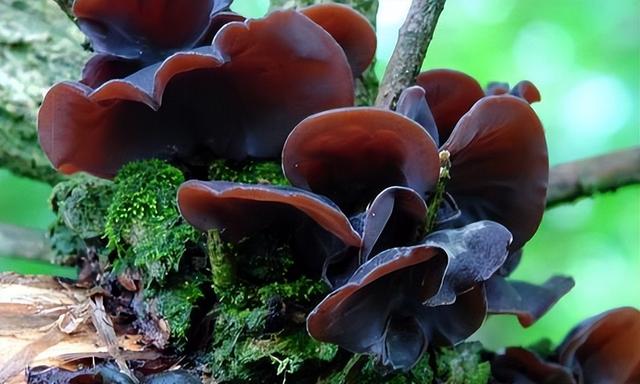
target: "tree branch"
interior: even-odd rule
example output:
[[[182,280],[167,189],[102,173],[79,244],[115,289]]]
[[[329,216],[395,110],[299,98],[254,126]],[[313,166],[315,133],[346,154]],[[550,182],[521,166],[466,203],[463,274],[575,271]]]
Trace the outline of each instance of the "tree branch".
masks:
[[[5,224],[0,224],[0,255],[10,256],[14,256],[29,259],[52,261],[53,253],[48,240],[44,231],[42,231]]]
[[[54,0],[58,5],[63,12],[73,21],[76,22],[76,19],[72,11],[73,5],[74,0]]]
[[[393,106],[402,90],[415,83],[415,79],[420,70],[430,43],[440,14],[444,7],[445,0],[413,0],[406,19],[399,32],[398,39],[393,53],[389,62],[379,89],[375,104],[377,107],[389,108]]]
[[[591,196],[598,193],[613,191],[623,186],[640,183],[640,147],[633,148],[595,157],[559,165],[552,168],[550,172],[549,186],[547,200],[547,208],[574,201],[580,198]]]

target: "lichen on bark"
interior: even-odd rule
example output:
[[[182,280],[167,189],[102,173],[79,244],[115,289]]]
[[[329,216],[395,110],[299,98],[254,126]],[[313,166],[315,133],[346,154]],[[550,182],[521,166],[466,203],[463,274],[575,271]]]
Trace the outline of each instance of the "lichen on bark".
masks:
[[[74,24],[51,2],[44,0],[8,0],[0,2],[0,166],[8,169],[17,174],[51,183],[61,180],[62,176],[55,171],[39,148],[36,129],[36,115],[44,93],[50,86],[59,81],[79,78],[83,64],[90,54],[82,48],[83,37]]]

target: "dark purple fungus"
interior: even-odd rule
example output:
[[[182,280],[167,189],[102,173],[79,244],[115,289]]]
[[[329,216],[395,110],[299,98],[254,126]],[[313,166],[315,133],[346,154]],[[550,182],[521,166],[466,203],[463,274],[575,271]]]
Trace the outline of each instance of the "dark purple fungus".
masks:
[[[382,109],[364,107],[338,109],[320,113],[309,117],[300,123],[289,135],[282,156],[284,173],[294,186],[310,190],[328,197],[349,213],[361,211],[381,191],[390,186],[404,186],[412,188],[422,196],[435,187],[438,178],[439,164],[437,150],[433,141],[421,126],[400,114]]]
[[[351,66],[354,77],[357,77],[364,72],[371,63],[375,54],[377,43],[375,31],[367,19],[359,13],[348,6],[339,4],[328,3],[326,4],[320,4],[301,9],[300,12],[325,29],[337,42],[343,49]]]
[[[146,68],[124,79],[111,80],[94,89],[80,83],[65,82],[54,86],[47,94],[39,114],[38,128],[41,146],[55,167],[64,173],[84,171],[103,177],[112,177],[125,162],[155,157],[186,163],[195,155],[236,159],[253,158],[277,158],[287,136],[296,124],[308,115],[324,110],[353,104],[353,79],[343,52],[330,36],[309,19],[294,11],[273,12],[266,19],[229,23],[216,35],[212,45],[174,54],[161,63]]]
[[[72,10],[77,19],[80,28],[88,37],[94,50],[99,53],[106,53],[122,58],[137,59],[147,64],[159,61],[173,53],[209,43],[215,33],[212,27],[217,24],[215,19],[220,12],[228,11],[232,0],[162,0],[145,2],[126,0],[75,0]]]
[[[525,348],[507,348],[505,352],[496,356],[491,362],[493,375],[500,381],[519,384],[540,383],[579,384],[618,383],[636,383],[640,381],[640,311],[630,306],[611,310],[587,319],[570,331],[558,348],[552,353],[544,358]]]
[[[308,330],[313,337],[321,341],[335,343],[353,352],[371,354],[379,358],[380,362],[392,369],[408,370],[415,364],[429,344],[450,345],[465,339],[478,329],[486,316],[486,305],[484,289],[482,285],[484,275],[489,275],[499,268],[501,259],[506,257],[510,236],[506,228],[494,223],[479,223],[457,230],[446,230],[429,235],[421,245],[388,249],[371,258],[358,269],[347,283],[325,298],[308,317]],[[455,296],[453,300],[446,300],[448,305],[433,304],[430,300],[439,296],[448,297],[450,292]],[[450,270],[455,277],[447,276]]]
[[[554,276],[541,285],[537,285],[521,281],[511,281],[500,276],[496,275],[489,279],[486,284],[489,313],[498,314],[512,314],[517,316],[519,321],[522,326],[527,327],[531,325],[546,313],[556,302],[573,288],[574,282],[572,278],[561,276]]]

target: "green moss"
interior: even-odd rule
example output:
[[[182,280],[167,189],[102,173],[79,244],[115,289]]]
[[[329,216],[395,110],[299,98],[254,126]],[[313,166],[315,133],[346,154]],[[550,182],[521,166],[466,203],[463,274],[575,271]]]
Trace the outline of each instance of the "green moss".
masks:
[[[306,332],[304,325],[306,312],[328,292],[325,284],[302,276],[290,282],[279,281],[261,286],[243,284],[239,283],[229,290],[215,310],[216,320],[211,356],[211,362],[216,380],[221,383],[252,383],[275,382],[300,375],[311,366],[331,361],[337,352],[337,347],[315,341]]]
[[[191,323],[191,315],[198,301],[204,297],[201,287],[205,280],[202,276],[196,276],[191,279],[187,279],[175,287],[154,291],[149,291],[147,297],[155,301],[158,313],[168,322],[173,345],[180,350],[187,340],[187,336]]]
[[[477,342],[470,342],[461,344],[453,348],[442,348],[437,351],[436,358],[436,376],[440,382],[450,384],[486,384],[491,376],[490,365],[488,361],[483,362],[481,357],[482,345]]]
[[[236,182],[241,183],[261,184],[284,185],[289,185],[288,181],[284,176],[280,162],[263,161],[259,162],[255,161],[248,161],[240,163],[227,160],[216,160],[210,165],[209,172],[210,179]]]
[[[180,261],[187,249],[187,245],[199,240],[199,234],[181,218],[177,207],[176,198],[177,189],[185,179],[181,171],[159,160],[147,160],[128,164],[123,167],[114,180],[115,190],[113,201],[108,210],[105,233],[108,240],[108,247],[117,253],[118,258],[114,263],[115,270],[128,266],[133,266],[143,271],[147,285],[154,282],[161,285],[169,272],[178,270]]]
[[[50,200],[51,207],[57,218],[49,229],[50,242],[56,255],[56,262],[63,264],[73,263],[77,254],[84,250],[90,241],[93,245],[101,242],[101,238],[105,230],[107,212],[114,193],[114,187],[112,182],[87,175],[80,174],[56,185],[53,190]]]

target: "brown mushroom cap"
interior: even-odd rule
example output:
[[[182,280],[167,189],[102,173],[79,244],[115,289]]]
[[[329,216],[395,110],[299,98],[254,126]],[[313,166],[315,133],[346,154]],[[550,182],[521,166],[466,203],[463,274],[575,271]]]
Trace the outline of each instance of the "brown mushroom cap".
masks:
[[[412,86],[407,88],[400,94],[395,111],[407,117],[421,125],[427,131],[438,147],[440,142],[439,133],[434,118],[426,101],[425,90],[419,86]]]
[[[209,32],[211,21],[216,13],[227,10],[232,0],[159,0],[155,1],[107,0],[75,0],[72,9],[81,29],[89,38],[95,51],[132,59],[140,59],[147,63],[152,63],[176,51],[183,49],[191,49],[210,36]]]
[[[585,321],[572,330],[558,349],[560,362],[574,371],[580,382],[589,383],[640,383],[640,311],[630,307],[623,307],[606,312]]]
[[[523,80],[516,84],[511,91],[512,95],[525,99],[528,103],[532,104],[532,103],[541,101],[541,96],[539,91],[535,85],[529,81]]]
[[[537,116],[525,100],[508,95],[485,97],[476,103],[460,120],[447,141],[442,145],[442,149],[449,151],[451,160],[451,178],[446,187],[457,203],[462,213],[457,223],[465,224],[484,219],[495,221],[505,226],[514,235],[511,250],[517,250],[533,236],[540,223],[545,206],[548,177],[548,160],[547,149],[543,128]]]
[[[144,69],[122,80],[111,80],[96,89],[77,83],[62,83],[53,87],[46,96],[39,115],[38,127],[41,146],[56,168],[67,174],[81,170],[103,177],[112,177],[123,164],[129,161],[154,157],[186,162],[196,153],[227,158],[242,159],[247,157],[266,158],[278,157],[287,136],[296,124],[308,115],[324,110],[353,104],[353,79],[343,52],[333,39],[317,25],[295,11],[272,12],[266,19],[229,23],[217,34],[212,46],[174,54],[162,63]]]
[[[411,189],[403,187],[389,187],[378,195],[366,210],[362,238],[362,248],[360,252],[360,260],[362,264],[371,257],[386,249],[414,243],[418,239],[419,230],[425,223],[427,212],[427,207],[423,198]]]
[[[393,369],[408,370],[417,362],[429,343],[440,345],[451,345],[467,338],[480,327],[487,314],[487,302],[483,282],[491,273],[499,268],[500,263],[506,256],[510,235],[505,228],[495,223],[481,223],[456,230],[445,230],[430,237],[426,243],[411,247],[392,248],[375,255],[355,271],[348,282],[326,297],[309,315],[307,325],[309,333],[318,340],[335,343],[353,352],[374,354],[385,364]],[[442,291],[442,299],[430,300],[438,297]]]
[[[508,280],[503,277],[498,275],[494,275],[485,283],[489,314],[511,314],[516,315],[521,325],[524,327],[530,326],[546,313],[555,303],[573,288],[574,282],[572,278],[561,276],[556,276],[552,277],[542,284],[538,285],[520,281]]]
[[[364,72],[371,63],[375,54],[377,43],[375,31],[367,19],[359,13],[348,6],[340,4],[329,3],[315,5],[301,9],[300,12],[325,29],[338,43],[343,48],[353,72],[353,76],[357,77]]]
[[[414,310],[420,306],[421,300],[434,294],[439,288],[446,265],[446,255],[436,248],[417,246],[418,247],[394,248],[377,255],[359,268],[348,283],[326,297],[307,317],[307,328],[311,336],[321,341],[335,343],[350,351],[358,353],[371,353],[381,356],[385,353],[386,335],[393,339],[396,333],[387,333],[390,317],[395,314],[397,320],[406,326],[410,324],[417,325],[405,330],[399,329],[400,333],[412,330],[412,336],[407,341],[410,350],[415,352],[413,361],[408,368],[415,363],[428,344],[427,336],[420,324],[415,324]],[[388,357],[386,364],[393,363],[394,357]],[[391,330],[395,329],[391,321]]]
[[[239,239],[283,221],[290,221],[291,215],[305,215],[348,245],[360,247],[361,239],[358,233],[354,231],[346,217],[330,201],[306,191],[288,187],[280,187],[256,184],[245,184],[217,181],[206,181],[190,180],[180,186],[178,193],[178,206],[183,217],[193,226],[203,231],[216,229],[230,239]]]
[[[432,113],[439,132],[440,142],[445,142],[460,119],[478,100],[485,96],[481,86],[474,78],[458,71],[446,69],[436,69],[423,72],[416,77],[416,84],[425,90],[427,103]]]
[[[343,108],[320,113],[309,117],[296,126],[287,139],[282,156],[284,172],[293,185],[327,196],[349,214],[361,210],[381,191],[390,186],[403,186],[410,187],[423,196],[436,185],[439,173],[439,159],[435,144],[422,127],[404,116],[387,110],[372,108]]]
[[[565,367],[559,364],[543,360],[535,353],[524,348],[516,347],[509,347],[501,354],[496,356],[491,362],[492,375],[501,383],[526,384],[542,383],[555,384],[576,384],[570,371]]]

